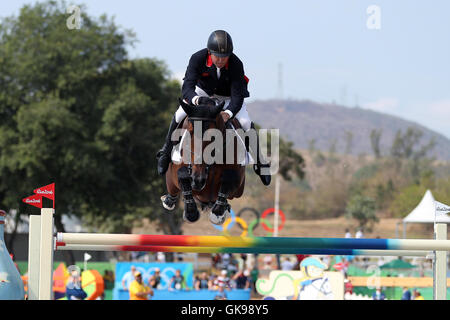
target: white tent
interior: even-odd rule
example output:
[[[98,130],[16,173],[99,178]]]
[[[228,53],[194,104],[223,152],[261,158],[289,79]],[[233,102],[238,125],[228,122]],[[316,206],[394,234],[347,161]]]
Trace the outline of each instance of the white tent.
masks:
[[[446,205],[435,200],[430,190],[427,190],[424,196],[416,208],[411,211],[403,220],[403,238],[406,238],[406,223],[450,223],[450,217],[446,214],[450,212],[450,206]]]

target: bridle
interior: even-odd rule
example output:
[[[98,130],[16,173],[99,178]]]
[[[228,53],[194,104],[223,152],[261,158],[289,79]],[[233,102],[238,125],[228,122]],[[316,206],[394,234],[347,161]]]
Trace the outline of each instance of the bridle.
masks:
[[[215,166],[214,168],[214,163],[210,164],[206,164],[205,170],[206,176],[206,177],[205,181],[201,189],[197,191],[201,191],[205,188],[208,179],[210,168],[213,173]],[[214,122],[216,121],[215,117],[214,119],[206,117],[188,117],[187,120],[191,122],[195,121],[199,121],[204,122],[204,121],[209,122]],[[187,166],[189,176],[193,175],[192,174],[192,163],[189,163]],[[191,154],[196,154],[191,150],[190,150]]]

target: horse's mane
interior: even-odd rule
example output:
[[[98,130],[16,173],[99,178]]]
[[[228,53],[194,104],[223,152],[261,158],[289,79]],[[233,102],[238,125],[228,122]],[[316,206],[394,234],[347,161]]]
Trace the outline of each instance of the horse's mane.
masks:
[[[199,118],[215,120],[215,124],[216,128],[224,132],[225,126],[223,119],[220,115],[220,112],[216,115],[214,115],[213,110],[210,106],[197,106],[191,114],[184,119],[182,126],[182,128],[186,129],[187,127],[187,122],[188,118]]]

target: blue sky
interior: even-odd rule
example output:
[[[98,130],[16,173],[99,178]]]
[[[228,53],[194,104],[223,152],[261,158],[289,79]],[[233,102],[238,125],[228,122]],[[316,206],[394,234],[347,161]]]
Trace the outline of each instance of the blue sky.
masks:
[[[215,29],[226,29],[232,36],[236,53],[244,63],[246,74],[250,79],[249,90],[251,94],[249,100],[279,97],[278,80],[278,64],[282,64],[283,98],[308,99],[319,102],[334,102],[352,107],[356,105],[415,121],[450,138],[450,59],[450,1],[441,0],[429,1],[420,0],[372,1],[361,0],[257,1],[200,1],[86,0],[82,1],[68,1],[68,4],[85,4],[89,14],[97,16],[103,13],[115,17],[115,22],[122,27],[134,30],[139,41],[134,48],[130,48],[130,57],[154,57],[164,60],[176,78],[182,77],[191,54],[206,46],[207,37]],[[21,5],[35,1],[14,0],[0,2],[0,17],[18,15]],[[374,15],[366,10],[373,4],[379,7],[379,29],[368,29],[367,22]]]

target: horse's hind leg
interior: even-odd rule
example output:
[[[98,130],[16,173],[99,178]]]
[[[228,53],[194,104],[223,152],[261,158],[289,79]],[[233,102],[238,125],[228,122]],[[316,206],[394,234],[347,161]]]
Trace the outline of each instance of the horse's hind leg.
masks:
[[[235,190],[237,185],[239,181],[239,177],[238,173],[234,170],[227,170],[222,171],[221,181],[221,185],[218,193],[218,197],[214,205],[210,214],[210,221],[214,224],[219,225],[223,224],[226,219],[230,214],[230,207],[227,201],[228,196]]]
[[[189,174],[187,167],[181,167],[177,172],[180,187],[183,195],[184,201],[185,206],[183,214],[183,219],[187,222],[191,223],[195,222],[199,219],[200,215],[194,199],[193,197],[191,183],[192,178]]]

